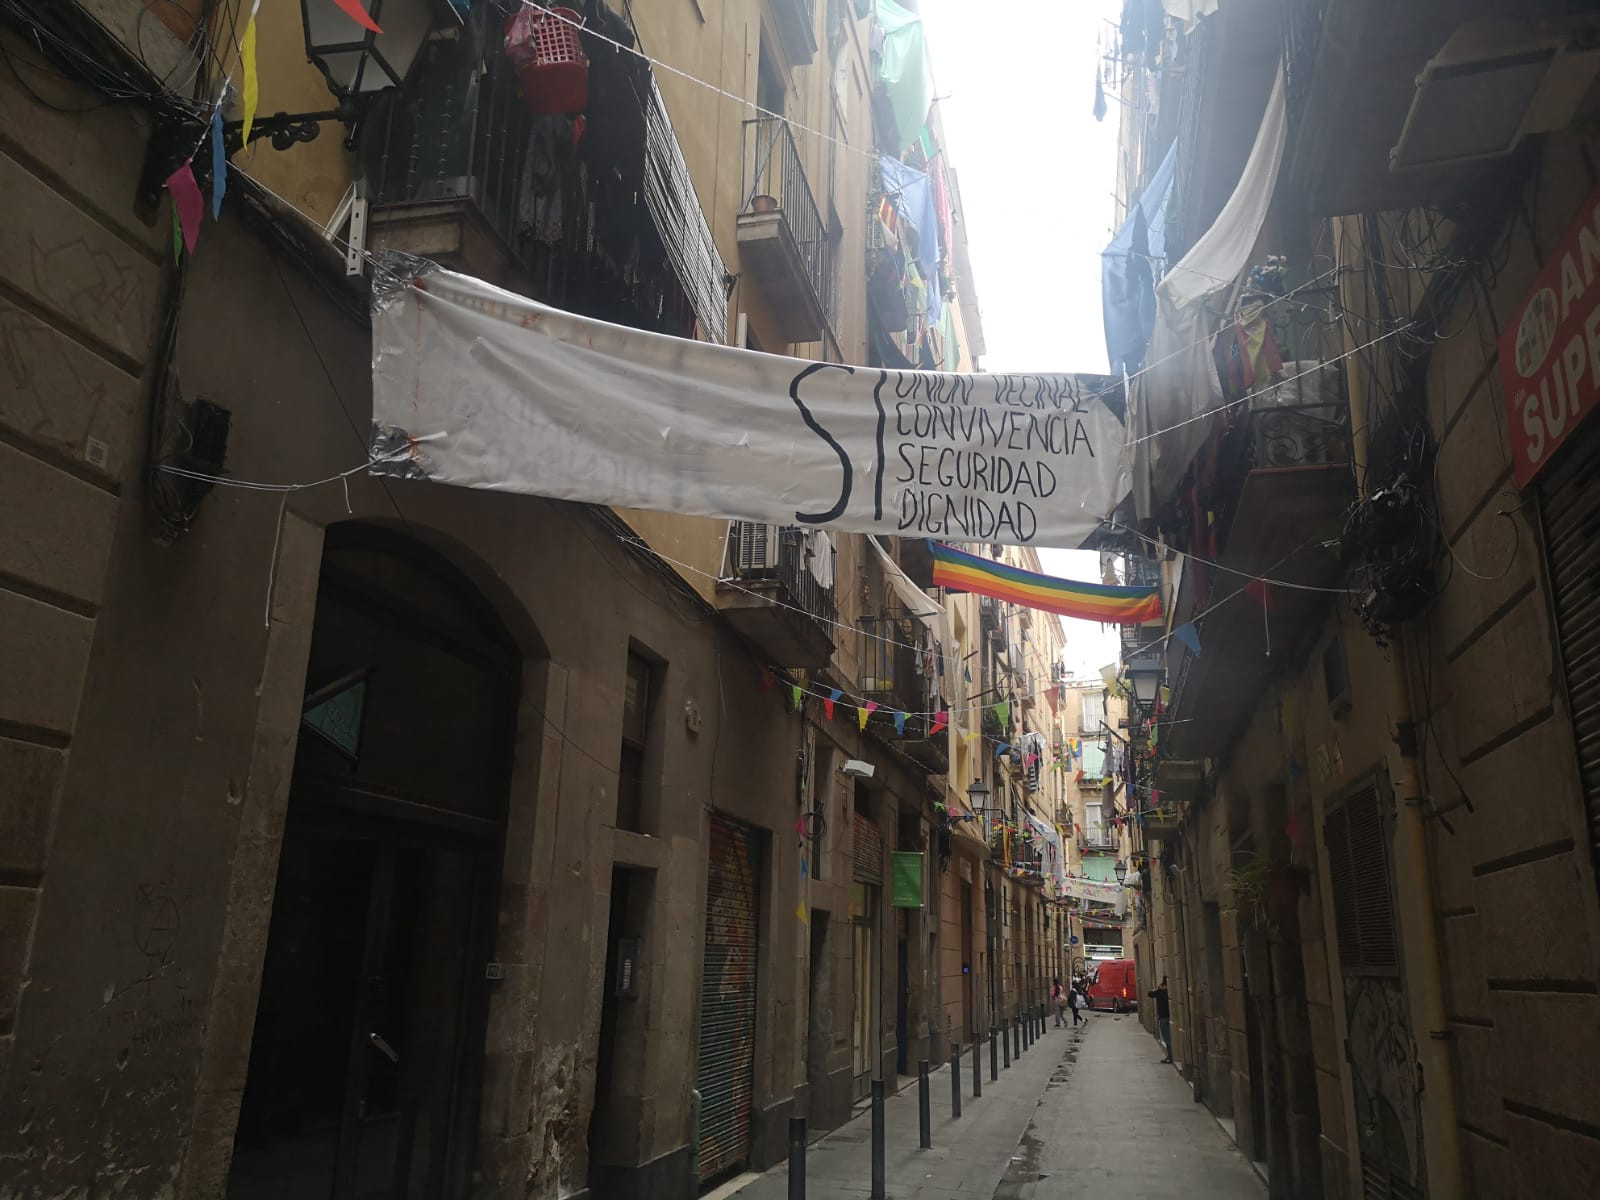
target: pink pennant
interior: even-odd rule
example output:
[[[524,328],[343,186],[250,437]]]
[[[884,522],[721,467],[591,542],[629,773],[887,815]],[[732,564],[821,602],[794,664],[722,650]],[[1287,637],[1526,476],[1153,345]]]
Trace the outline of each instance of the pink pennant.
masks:
[[[939,733],[947,727],[948,719],[948,711],[942,710],[936,714],[930,730],[930,737]]]
[[[185,247],[188,253],[192,254],[197,242],[204,209],[204,202],[190,162],[185,162],[167,178],[165,185],[172,196],[182,231]]]
[[[359,0],[334,0],[335,4],[361,26],[375,33],[381,33],[382,31],[359,2]]]

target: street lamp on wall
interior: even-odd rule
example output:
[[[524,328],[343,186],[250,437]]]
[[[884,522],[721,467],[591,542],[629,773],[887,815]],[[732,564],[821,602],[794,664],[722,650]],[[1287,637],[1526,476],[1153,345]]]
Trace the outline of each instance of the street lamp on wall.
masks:
[[[975,778],[973,782],[967,789],[968,804],[971,811],[977,812],[987,809],[991,791],[984,783],[981,778]]]
[[[255,117],[248,134],[251,142],[267,136],[276,150],[316,139],[323,121],[336,120],[346,127],[345,148],[353,150],[359,137],[360,121],[370,100],[382,91],[401,86],[410,74],[425,42],[439,30],[461,26],[460,12],[447,0],[362,0],[370,23],[365,26],[334,0],[301,0],[306,59],[317,67],[338,104],[334,109],[291,114],[283,112]],[[244,147],[243,123],[235,121],[225,125],[229,154]]]
[[[1119,885],[1124,883],[1127,875],[1128,869],[1126,862],[1120,859],[1115,864],[1113,869],[1116,880]]]
[[[1145,712],[1152,712],[1159,696],[1161,684],[1164,674],[1164,664],[1159,656],[1152,654],[1141,654],[1130,660],[1126,672],[1134,699]]]

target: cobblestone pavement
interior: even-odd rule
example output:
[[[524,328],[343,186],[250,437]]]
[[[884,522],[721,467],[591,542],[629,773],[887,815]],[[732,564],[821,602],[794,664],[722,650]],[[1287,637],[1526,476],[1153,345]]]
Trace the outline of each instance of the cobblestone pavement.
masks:
[[[1133,1018],[1096,1014],[1082,1030],[1050,1030],[991,1083],[985,1046],[983,1097],[972,1097],[970,1054],[962,1062],[963,1117],[952,1120],[948,1064],[930,1078],[933,1150],[919,1149],[917,1088],[914,1081],[885,1102],[886,1195],[897,1200],[1028,1200],[1115,1196],[1122,1200],[1183,1196],[1184,1200],[1257,1200],[1266,1193],[1255,1173],[1171,1066],[1157,1064],[1161,1049]],[[811,1145],[807,1155],[807,1200],[866,1200],[870,1195],[870,1116],[866,1112]],[[787,1200],[786,1165],[720,1188],[713,1196],[753,1200]]]

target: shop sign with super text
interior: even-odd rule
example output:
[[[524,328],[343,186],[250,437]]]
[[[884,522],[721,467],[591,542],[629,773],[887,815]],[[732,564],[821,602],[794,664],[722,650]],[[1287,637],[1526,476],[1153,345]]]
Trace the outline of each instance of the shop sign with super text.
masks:
[[[1598,188],[1588,199],[1537,278],[1528,295],[1504,327],[1499,346],[1500,369],[1518,486],[1527,487],[1600,402],[1600,192]]]

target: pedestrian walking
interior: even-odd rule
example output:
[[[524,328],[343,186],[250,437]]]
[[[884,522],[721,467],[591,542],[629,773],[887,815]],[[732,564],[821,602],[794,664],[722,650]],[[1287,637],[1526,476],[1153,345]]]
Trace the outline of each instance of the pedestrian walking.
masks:
[[[1064,1027],[1068,1024],[1064,1016],[1068,1005],[1068,993],[1058,976],[1054,981],[1051,993],[1051,997],[1055,1007],[1056,1027]]]
[[[1087,999],[1081,987],[1074,987],[1071,994],[1070,999],[1074,1027],[1087,1021],[1082,1012],[1087,1004]]]
[[[1160,985],[1147,994],[1155,1000],[1157,1021],[1161,1039],[1166,1051],[1166,1056],[1161,1063],[1173,1063],[1169,1001],[1166,977],[1162,977]]]

